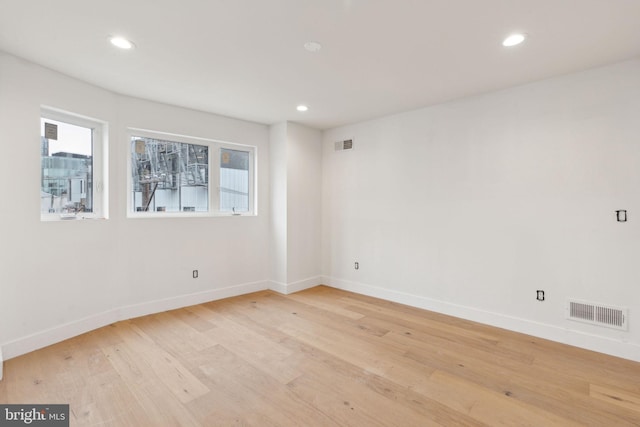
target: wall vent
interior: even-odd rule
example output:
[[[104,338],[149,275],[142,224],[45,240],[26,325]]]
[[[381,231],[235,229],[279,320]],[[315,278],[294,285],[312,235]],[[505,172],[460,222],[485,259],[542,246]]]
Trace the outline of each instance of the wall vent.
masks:
[[[339,141],[335,142],[335,151],[350,150],[353,148],[353,140],[351,139],[347,139],[349,140]]]
[[[628,330],[628,308],[617,307],[596,303],[577,300],[568,300],[566,308],[566,317],[571,320],[622,330]]]

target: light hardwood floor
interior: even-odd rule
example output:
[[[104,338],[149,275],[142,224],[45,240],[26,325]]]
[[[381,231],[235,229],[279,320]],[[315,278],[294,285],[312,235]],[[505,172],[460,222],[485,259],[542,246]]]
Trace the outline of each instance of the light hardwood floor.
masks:
[[[94,426],[409,426],[640,426],[640,364],[380,300],[322,286],[288,296],[266,291],[124,321],[5,362],[5,378],[0,384],[0,403],[70,403],[71,425]]]

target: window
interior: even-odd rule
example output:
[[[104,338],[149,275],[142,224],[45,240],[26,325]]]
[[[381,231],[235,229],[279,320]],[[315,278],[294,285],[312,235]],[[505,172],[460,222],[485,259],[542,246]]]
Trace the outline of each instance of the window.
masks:
[[[220,151],[220,210],[224,212],[230,212],[234,213],[247,212],[250,210],[250,196],[249,192],[251,176],[250,171],[250,153],[246,151],[223,148]]]
[[[132,152],[133,205],[136,212],[147,212],[151,211],[160,212],[209,212],[209,146],[201,145],[138,136],[134,136],[131,141]]]
[[[106,217],[103,176],[104,166],[102,153],[107,126],[102,122],[57,110],[43,108],[41,112],[41,187],[40,191],[41,207],[41,220],[73,219]]]
[[[138,130],[131,130],[130,137],[130,183],[130,216],[146,217],[153,216],[207,216],[217,214],[230,214],[237,215],[254,213],[254,147],[245,146],[203,139]]]

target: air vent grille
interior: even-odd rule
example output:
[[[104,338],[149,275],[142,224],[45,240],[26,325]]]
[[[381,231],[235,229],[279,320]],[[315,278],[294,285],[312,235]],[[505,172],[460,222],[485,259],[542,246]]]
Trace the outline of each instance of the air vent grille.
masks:
[[[615,307],[602,304],[576,300],[569,300],[566,307],[567,313],[567,318],[573,320],[627,331],[628,327],[627,319],[628,315],[628,309],[619,307]]]
[[[349,150],[353,149],[353,140],[351,139],[347,139],[349,140],[339,141],[335,142],[335,151]]]

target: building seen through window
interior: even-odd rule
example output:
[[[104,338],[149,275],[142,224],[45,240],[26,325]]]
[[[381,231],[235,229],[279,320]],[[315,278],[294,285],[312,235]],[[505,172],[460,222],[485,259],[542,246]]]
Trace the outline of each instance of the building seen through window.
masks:
[[[220,210],[226,212],[240,213],[249,211],[250,165],[250,152],[246,151],[222,148],[220,159]]]
[[[137,136],[133,136],[131,140],[132,171],[132,192],[134,211],[139,212],[207,212],[209,208],[209,147],[205,145],[199,145]]]
[[[254,159],[255,149],[251,147],[229,143],[163,134],[155,135],[149,131],[140,131],[131,135],[130,140],[131,170],[130,213],[151,213],[156,216],[166,213],[175,213],[196,212],[194,213],[245,215],[255,213],[253,202]]]
[[[94,207],[93,180],[93,129],[53,120],[41,118],[41,214],[73,215],[82,212],[93,212]]]

